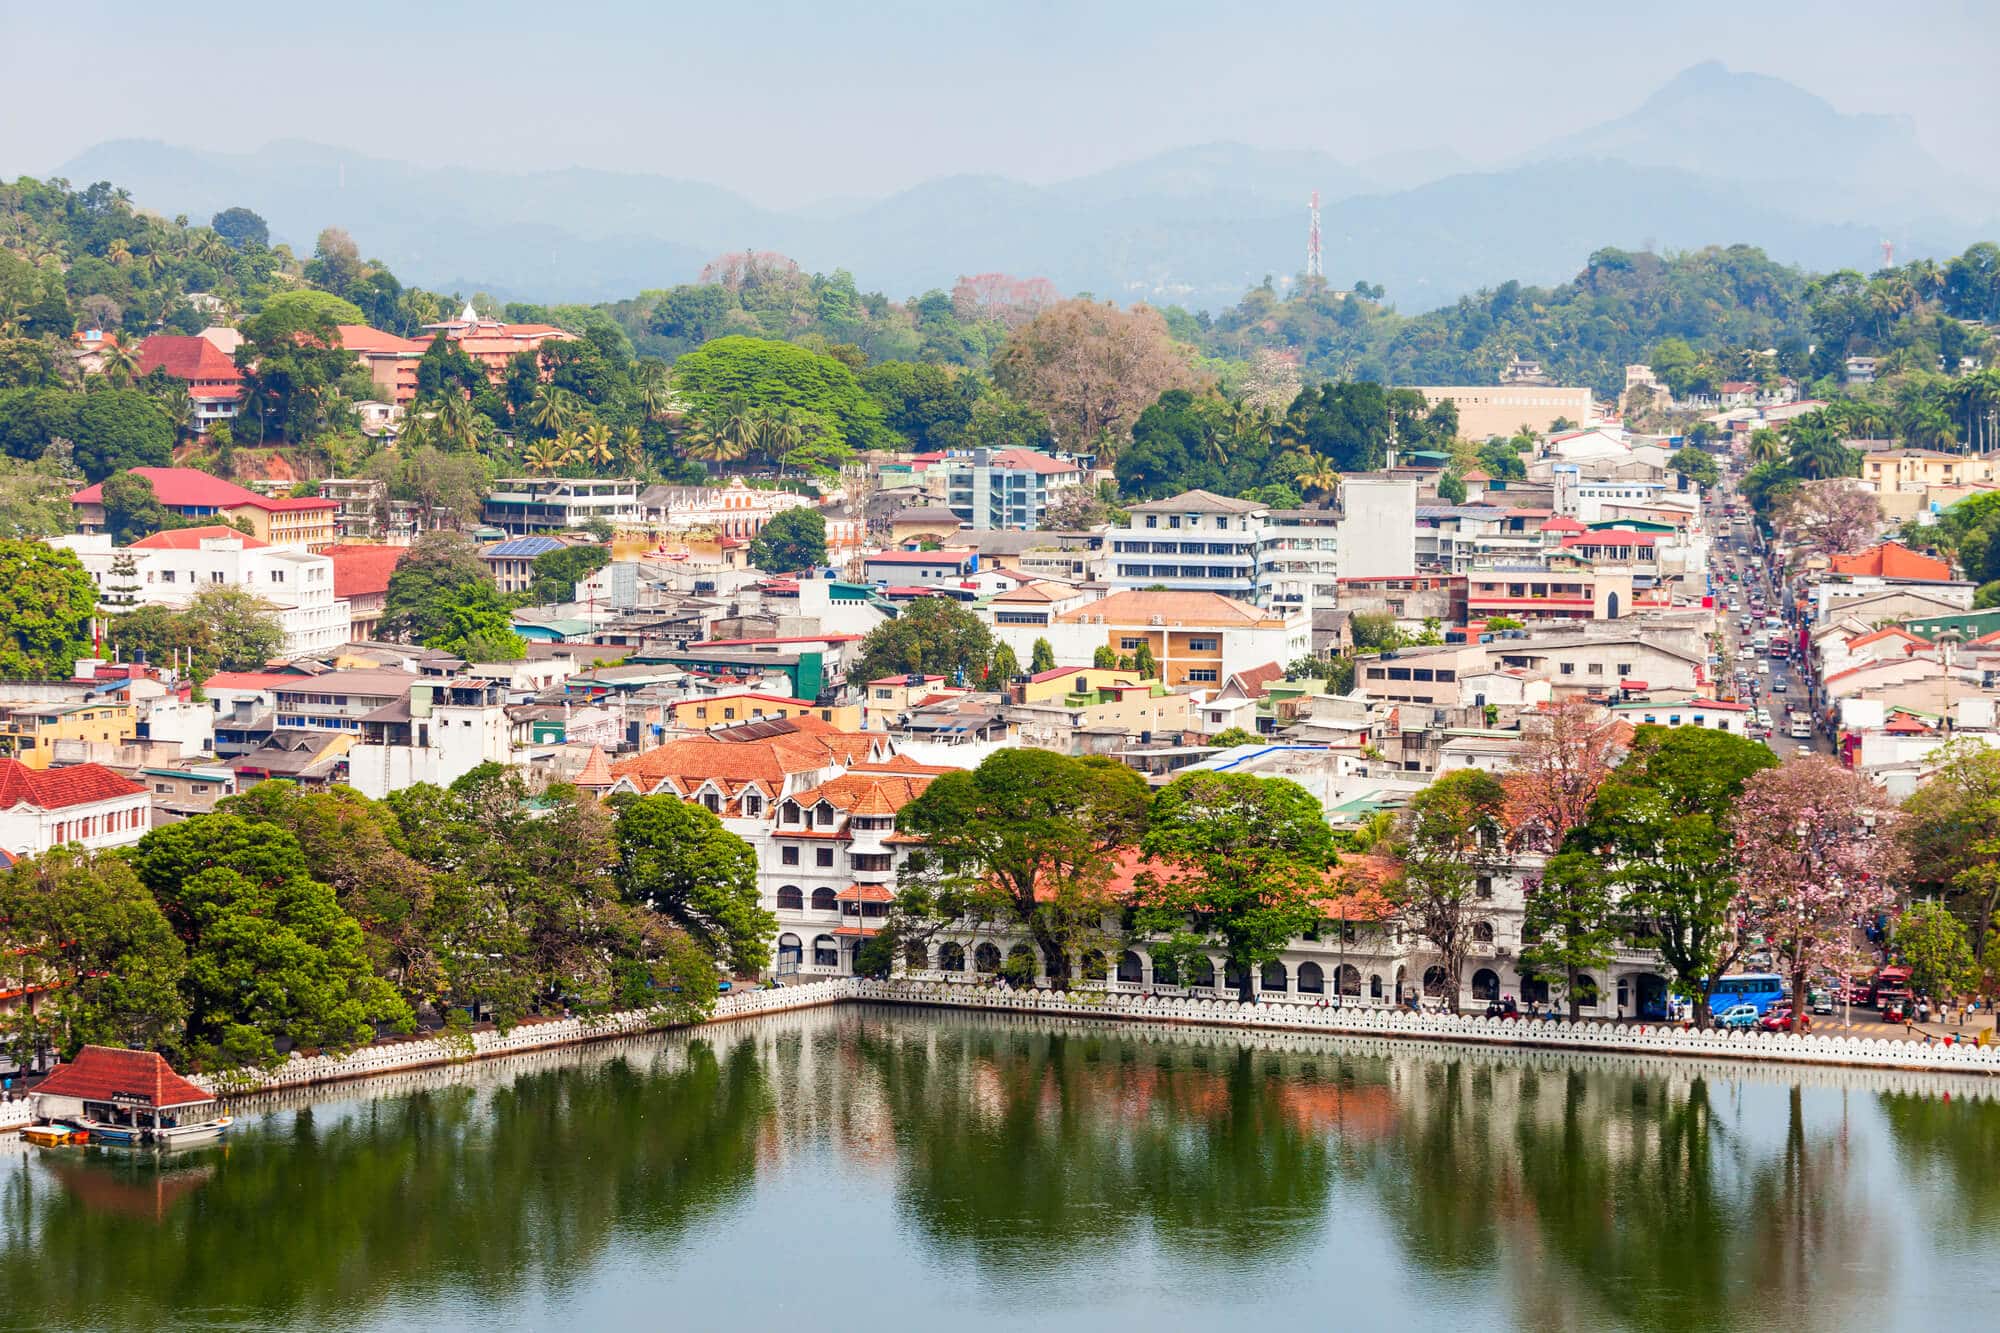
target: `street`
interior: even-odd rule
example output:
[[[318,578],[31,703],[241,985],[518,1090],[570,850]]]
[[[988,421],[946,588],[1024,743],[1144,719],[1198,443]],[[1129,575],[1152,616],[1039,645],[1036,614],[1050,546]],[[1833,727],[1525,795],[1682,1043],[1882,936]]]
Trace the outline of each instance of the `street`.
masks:
[[[1727,505],[1740,502],[1726,480],[1713,491],[1712,528],[1714,532],[1711,566],[1717,606],[1716,651],[1720,659],[1714,669],[1721,692],[1733,692],[1738,701],[1768,710],[1771,725],[1762,740],[1781,758],[1810,748],[1832,754],[1832,741],[1816,733],[1809,739],[1790,736],[1788,726],[1790,711],[1810,707],[1801,664],[1794,659],[1776,659],[1754,649],[1753,636],[1766,629],[1767,616],[1786,617],[1791,609],[1769,573],[1747,504],[1734,521],[1726,516]],[[1767,630],[1774,637],[1796,636],[1796,625],[1787,618],[1782,629]]]

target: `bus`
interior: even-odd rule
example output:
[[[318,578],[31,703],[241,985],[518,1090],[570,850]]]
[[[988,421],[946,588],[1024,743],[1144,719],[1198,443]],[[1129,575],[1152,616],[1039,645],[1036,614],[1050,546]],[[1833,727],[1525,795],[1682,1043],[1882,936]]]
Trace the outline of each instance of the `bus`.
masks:
[[[1768,656],[1775,660],[1784,660],[1789,658],[1791,646],[1790,641],[1782,636],[1775,636],[1770,640],[1768,648]]]
[[[1911,985],[1912,969],[1905,966],[1891,966],[1880,969],[1869,983],[1867,1003],[1877,1008],[1885,1008],[1896,1002],[1906,1002],[1912,998]]]
[[[1792,739],[1807,740],[1812,739],[1813,733],[1812,720],[1809,712],[1794,709],[1789,712],[1788,734]]]
[[[1739,1004],[1752,1004],[1761,1016],[1784,998],[1784,982],[1777,974],[1744,973],[1724,976],[1711,981],[1708,994],[1710,1013],[1720,1013]]]

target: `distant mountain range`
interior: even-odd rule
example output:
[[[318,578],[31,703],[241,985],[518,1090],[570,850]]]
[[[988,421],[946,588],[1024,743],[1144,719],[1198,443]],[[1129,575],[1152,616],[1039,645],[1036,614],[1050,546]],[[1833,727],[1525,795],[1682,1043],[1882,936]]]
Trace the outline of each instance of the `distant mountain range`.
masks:
[[[1571,277],[1596,247],[1681,248],[1740,241],[1811,268],[1875,267],[1879,239],[1895,239],[1899,256],[1946,255],[2000,230],[1994,189],[1960,178],[1925,153],[1905,120],[1843,113],[1789,82],[1701,64],[1677,76],[1631,113],[1532,150],[1501,167],[1477,171],[1447,152],[1400,154],[1351,165],[1319,152],[1214,144],[1181,149],[1046,187],[985,175],[938,179],[888,197],[789,211],[766,210],[721,187],[662,176],[575,169],[521,174],[416,166],[292,140],[243,154],[212,153],[135,139],[94,146],[59,169],[73,183],[110,179],[154,211],[200,218],[237,204],[263,214],[276,237],[305,252],[320,228],[338,224],[406,281],[445,291],[547,301],[606,301],[691,280],[710,257],[746,247],[783,251],[811,270],[849,269],[863,287],[900,295],[947,287],[961,274],[994,271],[1049,278],[1065,291],[1208,308],[1229,304],[1268,275],[1285,282],[1303,267],[1308,193],[1321,191],[1326,271],[1331,282],[1376,281],[1404,311],[1428,309],[1505,278],[1546,285]]]

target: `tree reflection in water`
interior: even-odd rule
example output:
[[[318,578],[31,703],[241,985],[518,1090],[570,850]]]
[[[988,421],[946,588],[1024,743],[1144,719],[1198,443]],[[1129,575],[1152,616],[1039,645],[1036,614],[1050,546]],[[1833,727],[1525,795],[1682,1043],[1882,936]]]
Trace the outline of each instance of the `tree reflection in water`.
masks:
[[[1988,1239],[2000,1222],[2000,1106],[1891,1096],[1846,1098],[1836,1086],[1801,1091],[1778,1073],[1566,1060],[1552,1055],[1272,1042],[1232,1033],[1146,1033],[958,1015],[850,1009],[794,1015],[509,1067],[422,1093],[336,1093],[314,1106],[256,1116],[224,1147],[177,1159],[169,1171],[59,1151],[0,1159],[0,1291],[51,1327],[223,1322],[339,1326],[441,1302],[519,1323],[537,1299],[631,1283],[638,1312],[707,1279],[727,1288],[732,1322],[768,1313],[742,1275],[766,1272],[780,1289],[791,1217],[899,1216],[912,1224],[871,1237],[871,1281],[884,1293],[971,1262],[1001,1292],[1055,1273],[1104,1329],[1131,1327],[1134,1296],[1111,1280],[1155,1253],[1194,1290],[1227,1293],[1244,1314],[1317,1323],[1307,1290],[1358,1322],[1398,1322],[1411,1292],[1475,1300],[1502,1326],[1684,1330],[1764,1325],[1848,1327],[1932,1284],[1926,1256],[1879,1245],[1878,1236],[1934,1223]],[[717,1243],[732,1247],[728,1275],[676,1261]],[[881,1201],[875,1213],[825,1212],[842,1194]]]

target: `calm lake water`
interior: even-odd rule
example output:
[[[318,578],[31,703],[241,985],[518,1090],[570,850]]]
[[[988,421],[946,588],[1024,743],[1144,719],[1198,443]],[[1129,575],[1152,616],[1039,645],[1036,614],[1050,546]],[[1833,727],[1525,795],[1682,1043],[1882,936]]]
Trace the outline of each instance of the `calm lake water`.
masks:
[[[905,1329],[1218,1330],[1391,1329],[1972,1329],[2000,1325],[2000,1107],[1981,1086],[1903,1082],[1882,1075],[1637,1064],[1569,1057],[1188,1033],[844,1007],[348,1089],[249,1110],[226,1145],[160,1160],[107,1150],[0,1150],[0,1327],[78,1329]]]

